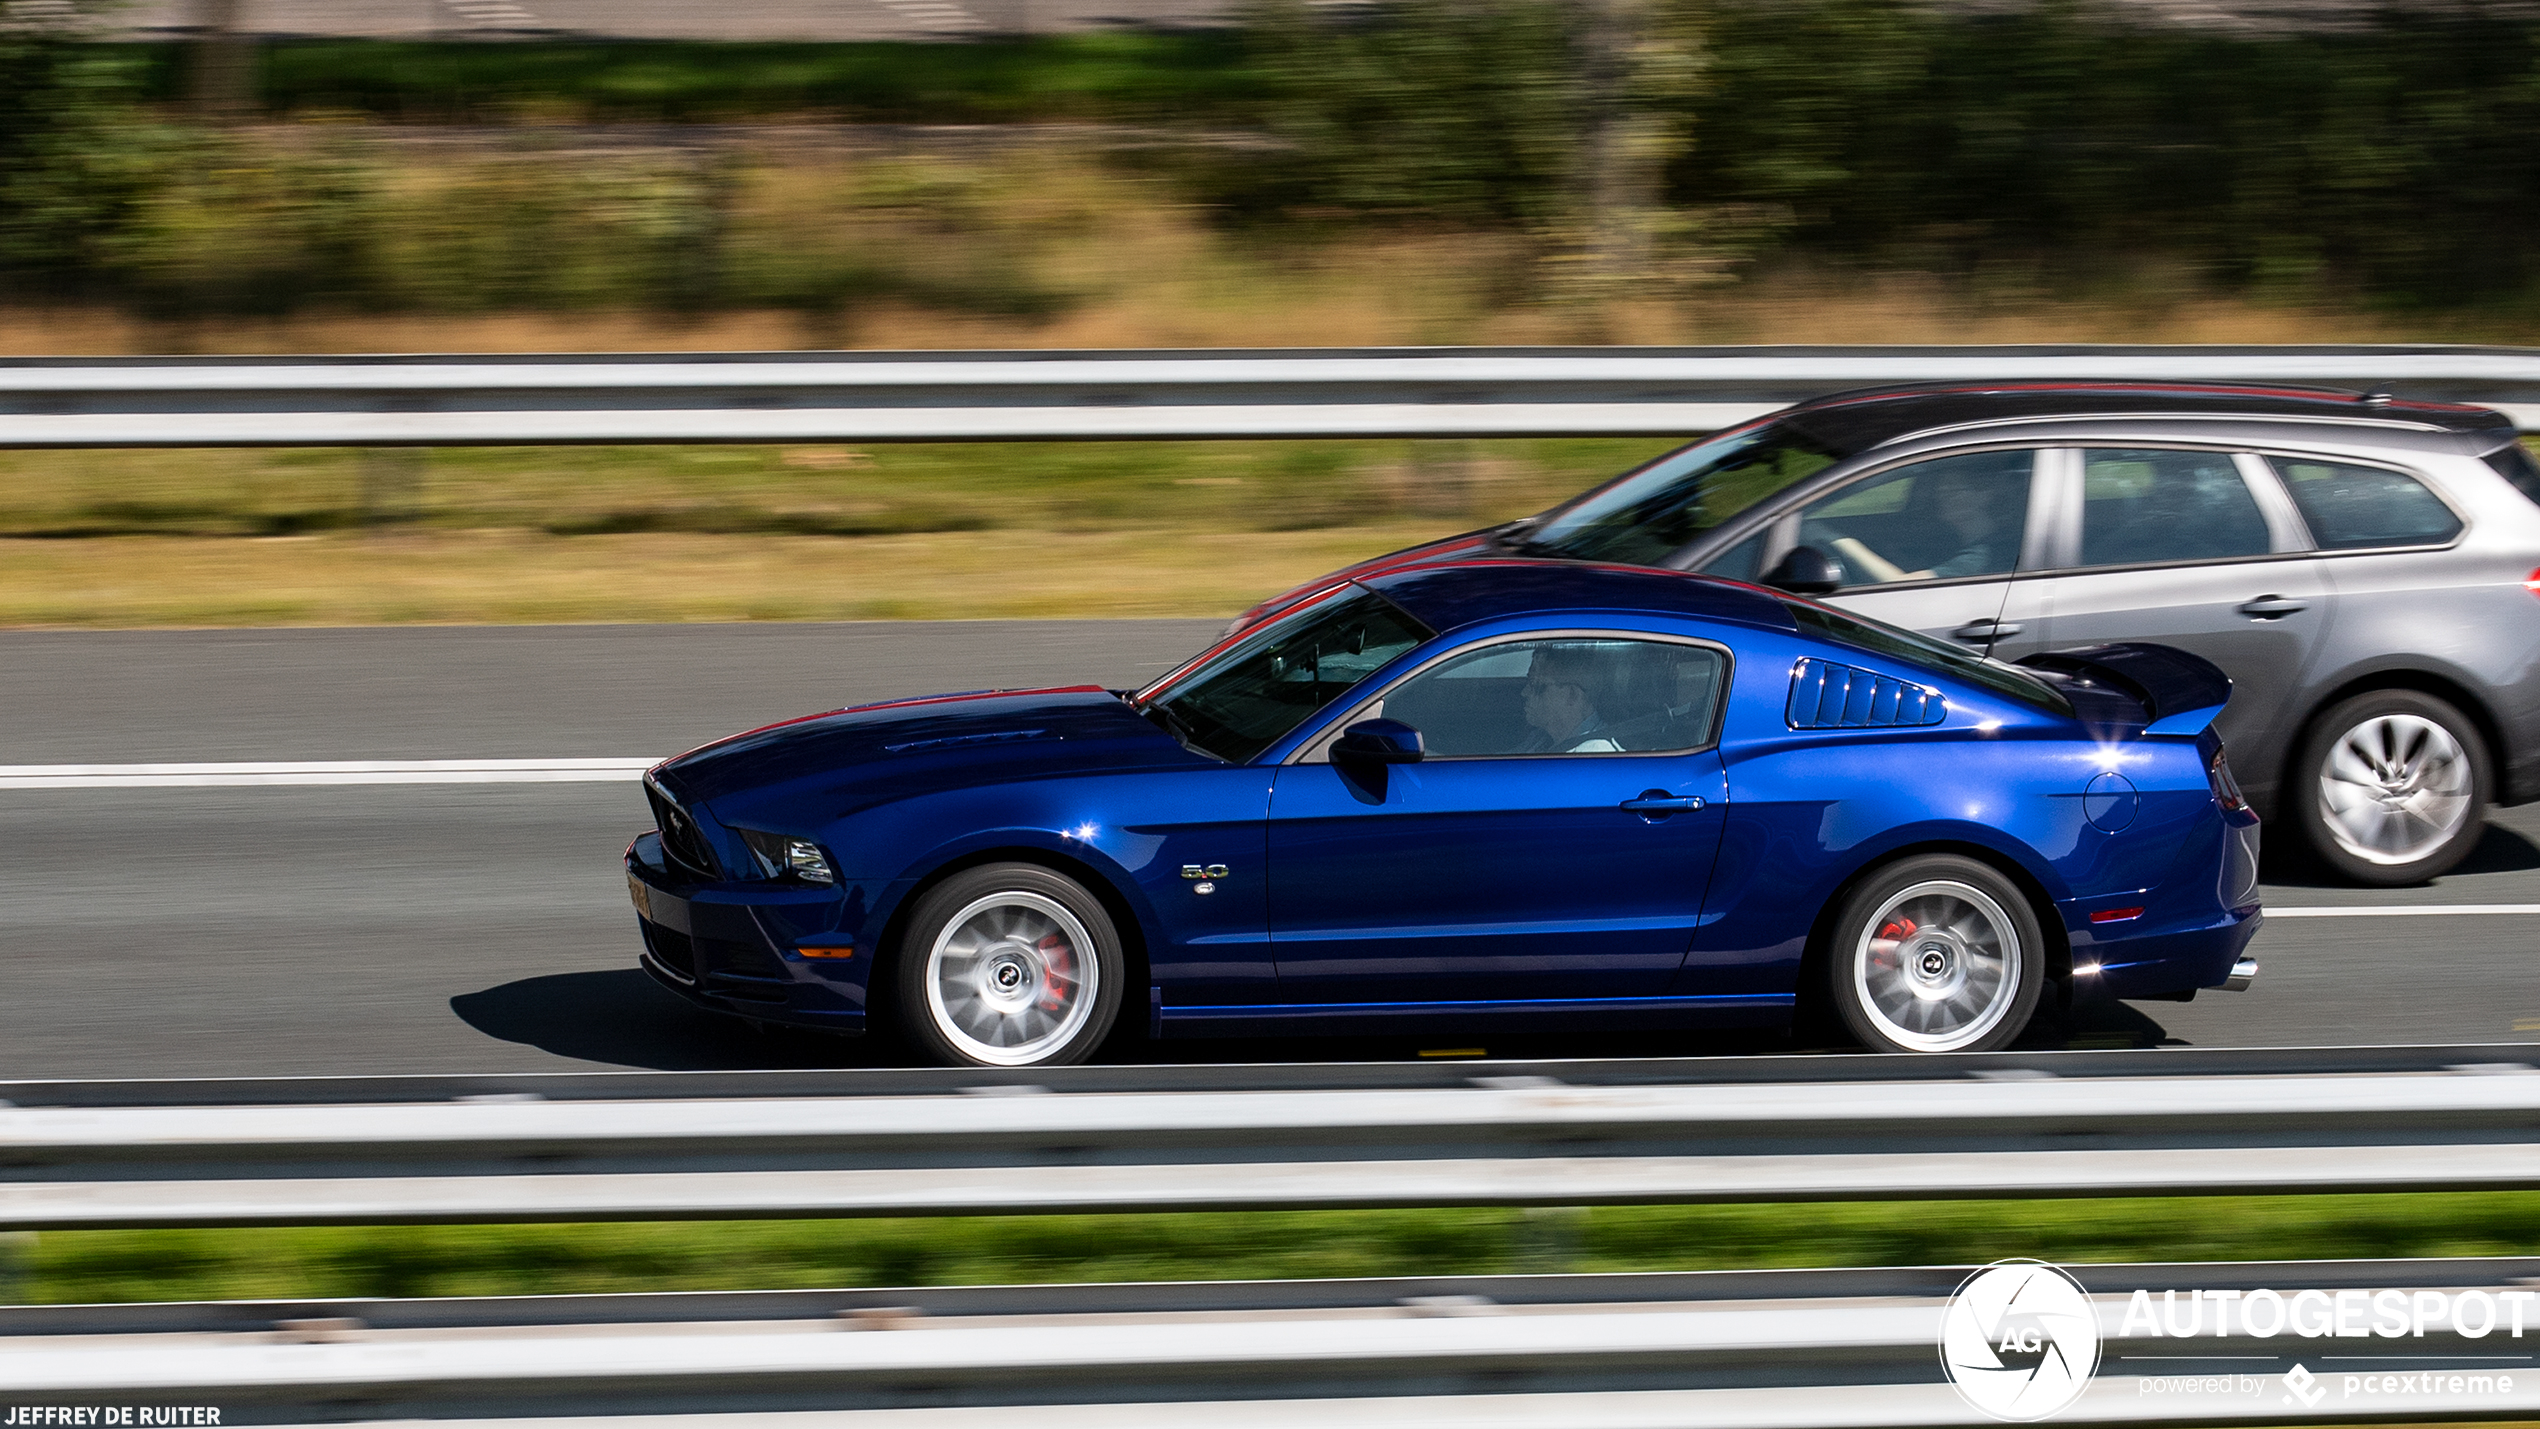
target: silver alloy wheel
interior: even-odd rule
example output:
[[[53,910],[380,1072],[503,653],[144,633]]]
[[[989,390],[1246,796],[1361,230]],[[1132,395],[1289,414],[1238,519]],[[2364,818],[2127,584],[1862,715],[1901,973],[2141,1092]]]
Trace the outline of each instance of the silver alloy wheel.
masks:
[[[1083,1028],[1096,1006],[1100,969],[1094,942],[1082,922],[1062,904],[1038,893],[1014,890],[990,894],[967,905],[946,922],[930,951],[923,974],[927,1006],[938,1031],[962,1054],[985,1065],[1031,1066],[1066,1045]]]
[[[2373,716],[2339,737],[2319,772],[2319,806],[2324,827],[2340,847],[2353,857],[2378,865],[2404,865],[2427,858],[2458,835],[2468,817],[2472,800],[2473,773],[2466,750],[2445,726],[2416,714],[2394,713]]]
[[[1851,963],[1859,1003],[1884,1036],[1910,1051],[1956,1051],[1980,1041],[1998,1025],[2020,998],[2022,951],[2017,926],[1996,900],[1967,883],[1945,879],[1914,884],[1888,898],[1865,924]]]

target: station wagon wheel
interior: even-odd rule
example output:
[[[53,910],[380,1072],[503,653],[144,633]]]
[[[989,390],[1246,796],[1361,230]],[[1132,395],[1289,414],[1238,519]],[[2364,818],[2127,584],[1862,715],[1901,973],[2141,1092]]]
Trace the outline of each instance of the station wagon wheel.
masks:
[[[1830,970],[1834,1003],[1851,1031],[1871,1050],[1921,1052],[1983,1051],[2005,1046],[2024,1030],[2037,1005],[2043,979],[2042,935],[2026,899],[2001,873],[1973,860],[1951,855],[1930,855],[1903,860],[1875,874],[1847,898],[1836,923]]]
[[[1116,931],[1101,905],[1081,885],[1037,864],[1000,864],[964,871],[922,897],[901,940],[897,972],[900,1009],[913,1043],[934,1060],[954,1064],[1015,1067],[1059,1065],[1083,1060],[1108,1032],[1116,1013],[1124,974]]]
[[[2295,773],[2291,802],[2307,842],[2325,863],[2351,881],[2380,887],[2423,882],[2456,866],[2482,836],[2490,785],[2485,746],[2468,720],[2449,703],[2415,691],[2391,690],[2367,693],[2334,706],[2314,723]]]

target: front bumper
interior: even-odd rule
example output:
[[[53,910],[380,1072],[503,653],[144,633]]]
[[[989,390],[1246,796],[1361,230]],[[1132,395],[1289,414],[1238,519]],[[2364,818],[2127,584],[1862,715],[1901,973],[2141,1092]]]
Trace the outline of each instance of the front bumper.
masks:
[[[847,1035],[863,1032],[872,950],[859,946],[847,957],[806,957],[801,950],[806,945],[846,946],[838,932],[846,901],[838,889],[779,884],[698,882],[664,858],[657,831],[637,836],[626,852],[625,869],[643,943],[641,967],[661,985],[701,1008],[760,1022],[779,1023]]]

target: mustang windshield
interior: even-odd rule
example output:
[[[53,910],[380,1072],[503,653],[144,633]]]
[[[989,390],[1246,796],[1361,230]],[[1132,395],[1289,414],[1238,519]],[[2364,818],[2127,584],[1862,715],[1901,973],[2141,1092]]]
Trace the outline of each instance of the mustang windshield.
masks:
[[[1733,433],[1672,453],[1592,493],[1527,534],[1519,548],[1526,553],[1635,564],[1652,564],[1697,539],[1740,510],[1838,461],[1838,454],[1786,426],[1773,424]]]
[[[1185,742],[1234,764],[1247,762],[1382,666],[1435,634],[1399,608],[1364,588],[1353,587],[1268,626],[1170,683],[1156,699],[1139,701]]]

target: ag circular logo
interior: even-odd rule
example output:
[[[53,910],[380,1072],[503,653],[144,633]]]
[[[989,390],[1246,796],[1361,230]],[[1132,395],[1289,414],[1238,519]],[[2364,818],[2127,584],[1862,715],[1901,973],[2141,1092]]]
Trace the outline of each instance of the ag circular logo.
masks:
[[[1959,1286],[1945,1310],[1940,1347],[1944,1371],[1972,1408],[2005,1421],[2036,1421],[2060,1412],[2080,1397],[2096,1370],[2101,1349],[2096,1312],[2080,1285],[2060,1268],[2038,1261],[2015,1258],[1982,1267]]]

